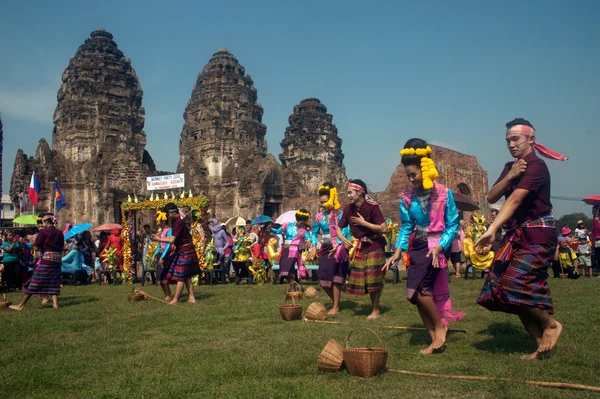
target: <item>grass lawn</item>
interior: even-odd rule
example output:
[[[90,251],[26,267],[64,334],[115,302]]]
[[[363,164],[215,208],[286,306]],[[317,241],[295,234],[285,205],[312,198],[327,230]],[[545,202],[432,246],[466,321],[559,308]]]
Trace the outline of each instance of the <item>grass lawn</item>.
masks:
[[[383,315],[379,320],[370,322],[365,319],[370,311],[368,298],[343,295],[342,314],[330,319],[344,323],[335,325],[282,321],[278,310],[285,286],[201,286],[196,289],[197,305],[182,303],[184,309],[174,308],[151,300],[129,304],[126,298],[130,288],[125,286],[63,286],[59,309],[42,308],[39,298],[33,298],[22,312],[0,311],[0,398],[330,398],[599,398],[599,393],[536,387],[520,383],[446,380],[388,373],[366,380],[342,373],[323,373],[316,370],[317,356],[331,337],[343,342],[349,332],[356,327],[370,327],[379,333],[389,352],[387,367],[429,373],[508,377],[544,381],[557,381],[600,386],[600,313],[598,309],[599,280],[550,280],[558,318],[565,328],[554,358],[547,361],[521,361],[518,356],[535,349],[516,316],[488,312],[474,303],[484,280],[453,280],[451,286],[454,308],[467,312],[467,317],[455,326],[470,332],[449,334],[447,350],[440,355],[420,356],[417,351],[429,343],[425,332],[400,332],[383,328],[388,325],[420,326],[420,320],[415,308],[404,299],[405,282],[395,285],[387,284],[382,296]],[[356,346],[373,345],[377,342],[374,336],[357,331],[350,342]],[[145,286],[147,294],[160,296],[159,287]],[[329,305],[325,294],[320,289],[318,301]],[[11,293],[9,300],[19,302],[20,295]],[[303,299],[304,310],[312,301]]]

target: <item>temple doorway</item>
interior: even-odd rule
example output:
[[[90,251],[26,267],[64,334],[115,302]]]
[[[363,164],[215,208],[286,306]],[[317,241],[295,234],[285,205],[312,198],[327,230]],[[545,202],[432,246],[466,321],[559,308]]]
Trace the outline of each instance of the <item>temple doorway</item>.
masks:
[[[280,215],[280,203],[270,202],[265,202],[263,210],[263,214],[269,216],[274,219],[276,219],[276,217]]]

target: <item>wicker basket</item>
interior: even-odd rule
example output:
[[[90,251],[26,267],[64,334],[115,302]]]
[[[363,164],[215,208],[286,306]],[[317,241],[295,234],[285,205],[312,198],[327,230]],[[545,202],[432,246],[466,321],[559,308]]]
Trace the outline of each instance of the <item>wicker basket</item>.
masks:
[[[288,321],[300,320],[302,317],[302,305],[296,304],[294,299],[292,297],[292,305],[288,304],[286,299],[286,304],[279,307],[279,310],[283,320]]]
[[[341,370],[343,366],[343,347],[336,339],[331,339],[324,348],[319,356],[317,361],[318,369],[322,371],[329,371],[336,372]]]
[[[136,293],[134,294],[130,294],[128,295],[128,299],[130,302],[141,301],[146,299],[146,296],[142,294]]]
[[[291,300],[298,300],[302,299],[303,296],[302,289],[299,283],[298,283],[294,281],[293,282],[289,284],[286,288],[286,299]]]
[[[313,287],[309,287],[304,290],[304,297],[306,298],[313,299],[318,297],[318,291]]]
[[[8,302],[8,301],[6,302],[0,302],[0,309],[8,309],[12,304],[12,302]]]
[[[376,332],[368,328],[362,328],[371,332],[376,336],[382,347],[370,348],[372,347],[352,348],[349,347],[349,340],[351,335],[356,329],[351,331],[346,338],[346,349],[343,350],[343,359],[350,375],[363,377],[364,378],[369,378],[385,370],[388,355],[388,351],[384,348],[382,340]]]
[[[325,320],[326,318],[326,308],[321,303],[317,302],[314,302],[308,306],[305,317],[310,320]]]

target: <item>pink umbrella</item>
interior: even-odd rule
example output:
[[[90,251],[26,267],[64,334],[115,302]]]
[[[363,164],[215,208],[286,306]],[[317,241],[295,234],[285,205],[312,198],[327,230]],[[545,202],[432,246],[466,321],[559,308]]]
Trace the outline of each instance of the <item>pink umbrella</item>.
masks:
[[[93,231],[111,231],[114,229],[123,229],[123,226],[119,224],[113,223],[105,223],[93,229]]]
[[[295,214],[296,214],[296,210],[291,210],[286,212],[281,215],[276,219],[275,223],[278,224],[282,225],[291,223],[296,221]]]
[[[582,201],[589,205],[597,206],[600,205],[600,195],[592,195],[582,199]]]

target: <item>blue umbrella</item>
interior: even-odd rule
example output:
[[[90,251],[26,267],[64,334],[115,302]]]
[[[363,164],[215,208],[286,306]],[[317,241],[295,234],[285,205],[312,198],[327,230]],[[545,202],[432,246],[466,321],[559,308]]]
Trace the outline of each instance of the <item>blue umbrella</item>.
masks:
[[[84,223],[82,224],[74,225],[65,235],[64,239],[67,240],[84,231],[92,227],[92,224],[88,223]]]
[[[252,225],[270,223],[268,222],[273,222],[273,220],[271,217],[264,215],[263,215],[256,217],[251,223]]]

